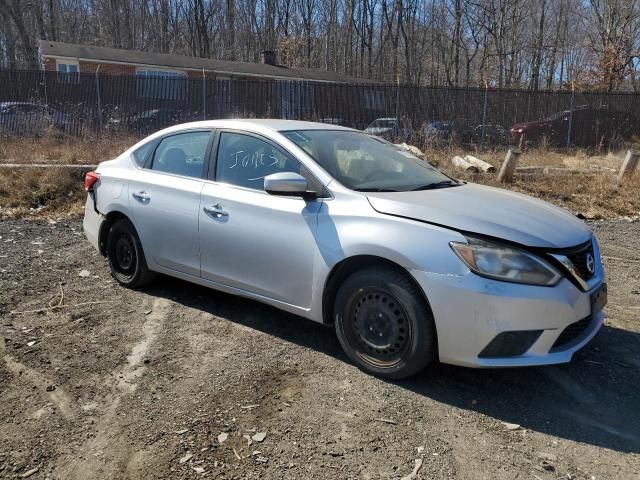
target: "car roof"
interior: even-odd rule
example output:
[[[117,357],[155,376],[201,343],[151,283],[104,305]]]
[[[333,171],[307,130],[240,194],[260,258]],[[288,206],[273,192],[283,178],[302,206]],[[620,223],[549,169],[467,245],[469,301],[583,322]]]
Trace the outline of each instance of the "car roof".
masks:
[[[224,119],[220,120],[208,120],[185,123],[170,127],[162,131],[164,134],[191,128],[236,128],[242,130],[265,131],[271,131],[280,132],[294,130],[331,130],[356,131],[353,129],[337,125],[324,123],[293,120],[269,119]]]

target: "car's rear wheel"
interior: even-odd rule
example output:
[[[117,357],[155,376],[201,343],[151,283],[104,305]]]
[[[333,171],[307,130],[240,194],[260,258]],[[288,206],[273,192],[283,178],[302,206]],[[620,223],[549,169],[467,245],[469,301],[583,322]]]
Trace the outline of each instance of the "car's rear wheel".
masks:
[[[427,366],[436,357],[436,332],[432,314],[429,305],[412,280],[403,272],[389,268],[373,268],[355,272],[343,283],[335,299],[334,310],[335,327],[340,342],[345,352],[358,367],[369,373],[388,379],[401,379],[416,374]]]
[[[128,219],[120,219],[113,223],[110,227],[107,239],[107,257],[112,276],[120,284],[129,288],[139,288],[149,283],[156,277],[156,273],[149,270],[145,258],[141,243],[133,225]]]

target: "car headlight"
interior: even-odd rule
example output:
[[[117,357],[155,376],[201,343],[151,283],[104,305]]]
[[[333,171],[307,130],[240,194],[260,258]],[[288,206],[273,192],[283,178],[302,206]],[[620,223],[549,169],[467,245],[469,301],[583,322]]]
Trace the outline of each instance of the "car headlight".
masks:
[[[475,238],[467,238],[468,243],[450,242],[450,246],[462,261],[468,266],[470,270],[482,276],[509,282],[549,286],[555,285],[562,277],[559,271],[540,257],[520,249]]]

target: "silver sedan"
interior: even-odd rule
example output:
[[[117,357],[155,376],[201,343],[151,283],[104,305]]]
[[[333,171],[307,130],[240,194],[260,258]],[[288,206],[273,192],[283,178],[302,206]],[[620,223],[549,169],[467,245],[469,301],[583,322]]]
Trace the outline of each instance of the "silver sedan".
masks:
[[[364,371],[395,380],[415,374],[434,360],[472,367],[506,367],[566,362],[597,333],[603,322],[607,291],[597,241],[584,223],[566,211],[525,195],[454,180],[425,162],[375,136],[334,125],[282,120],[216,120],[178,125],[149,136],[113,160],[105,162],[85,177],[86,201],[84,229],[89,241],[107,258],[114,278],[125,287],[140,288],[160,273],[257,300],[321,323],[334,325],[339,340],[349,358]]]

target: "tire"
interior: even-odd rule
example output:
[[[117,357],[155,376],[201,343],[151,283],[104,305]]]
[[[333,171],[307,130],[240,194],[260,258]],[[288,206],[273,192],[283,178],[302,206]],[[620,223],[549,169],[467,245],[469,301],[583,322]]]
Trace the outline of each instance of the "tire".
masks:
[[[335,329],[342,348],[353,363],[366,372],[385,379],[397,380],[409,377],[421,371],[436,358],[437,346],[437,336],[432,312],[425,298],[407,274],[391,268],[371,268],[355,272],[346,279],[335,298],[334,309]]]
[[[144,286],[154,280],[157,274],[149,270],[147,265],[142,246],[134,226],[128,219],[119,219],[110,226],[107,239],[107,257],[112,276],[117,282],[126,287],[134,289]]]

